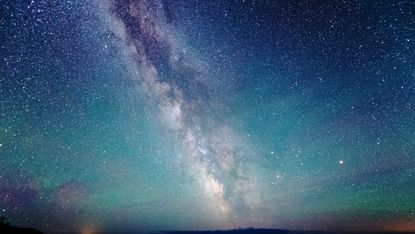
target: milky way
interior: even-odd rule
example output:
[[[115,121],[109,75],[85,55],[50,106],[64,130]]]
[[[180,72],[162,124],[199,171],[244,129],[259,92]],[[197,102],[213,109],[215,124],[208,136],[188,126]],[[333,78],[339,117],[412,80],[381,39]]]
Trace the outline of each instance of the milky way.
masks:
[[[303,230],[392,230],[396,231],[415,230],[415,38],[414,1],[341,2],[325,3],[305,1],[205,1],[159,0],[51,1],[2,1],[0,15],[0,216],[7,216],[13,225],[34,227],[49,233],[81,233],[224,229],[252,227]]]
[[[174,27],[168,23],[171,19],[168,13],[169,5],[167,0],[163,4],[151,1],[114,1],[110,7],[109,12],[114,29],[122,43],[120,47],[125,47],[126,59],[132,62],[131,66],[131,78],[135,80],[139,86],[138,92],[144,92],[151,102],[158,106],[160,113],[160,119],[174,134],[181,147],[178,160],[183,162],[189,176],[194,176],[200,185],[203,194],[208,200],[210,204],[206,204],[206,209],[211,209],[215,217],[222,227],[234,226],[235,218],[245,213],[249,215],[250,211],[260,208],[261,204],[258,192],[241,162],[249,156],[243,144],[228,127],[220,123],[212,117],[201,117],[201,113],[210,113],[210,102],[215,100],[210,95],[208,84],[209,80],[202,76],[208,76],[207,71],[188,61],[194,61],[195,59],[186,54],[186,47],[175,39]],[[161,69],[169,71],[168,76],[159,73]],[[239,217],[239,221],[244,219]]]

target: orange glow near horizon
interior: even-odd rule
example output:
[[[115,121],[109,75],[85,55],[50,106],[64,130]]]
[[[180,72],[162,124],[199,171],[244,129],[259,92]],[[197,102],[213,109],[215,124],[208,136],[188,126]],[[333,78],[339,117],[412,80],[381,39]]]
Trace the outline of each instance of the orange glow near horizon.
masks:
[[[413,218],[400,220],[396,220],[385,226],[386,231],[390,231],[405,232],[415,232],[415,217]]]
[[[97,232],[95,228],[93,227],[95,226],[89,225],[85,225],[81,227],[79,231],[79,234],[96,234]]]

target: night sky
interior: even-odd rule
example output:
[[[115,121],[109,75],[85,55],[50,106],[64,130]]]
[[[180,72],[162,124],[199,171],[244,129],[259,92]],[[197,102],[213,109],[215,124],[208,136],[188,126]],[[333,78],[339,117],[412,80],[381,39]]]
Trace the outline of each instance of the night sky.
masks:
[[[415,231],[415,1],[253,1],[245,0],[213,1],[163,0],[71,0],[63,1],[41,0],[0,0],[0,216],[7,216],[13,225],[35,227],[50,233],[73,232],[84,234],[99,232],[226,229],[251,227],[299,230],[376,230]]]

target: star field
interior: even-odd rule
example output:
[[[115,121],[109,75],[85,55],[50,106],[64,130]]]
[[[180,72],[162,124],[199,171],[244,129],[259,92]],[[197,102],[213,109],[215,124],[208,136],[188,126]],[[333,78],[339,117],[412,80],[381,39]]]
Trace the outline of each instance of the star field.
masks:
[[[411,1],[343,1],[327,2],[303,1],[232,1],[133,0],[73,1],[20,0],[0,2],[0,215],[8,217],[12,224],[35,227],[50,233],[119,233],[143,231],[227,229],[248,227],[302,230],[415,231],[415,3]]]

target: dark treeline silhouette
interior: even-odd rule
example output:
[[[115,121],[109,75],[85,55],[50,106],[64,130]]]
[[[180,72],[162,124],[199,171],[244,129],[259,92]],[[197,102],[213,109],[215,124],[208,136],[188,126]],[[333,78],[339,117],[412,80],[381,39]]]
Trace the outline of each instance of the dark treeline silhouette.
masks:
[[[6,220],[9,220],[5,217],[4,216],[0,217],[0,233],[3,234],[43,234],[42,232],[36,229],[32,228],[24,228],[11,226],[9,222]]]

